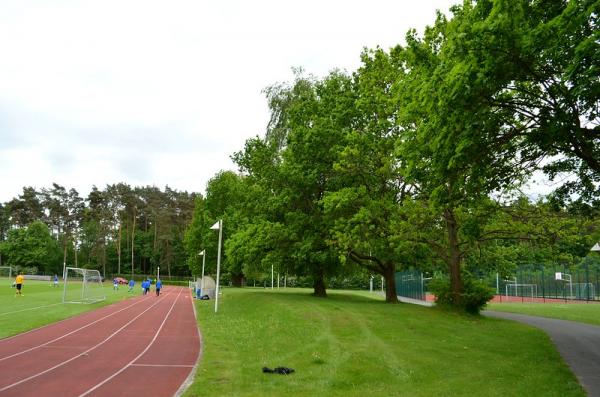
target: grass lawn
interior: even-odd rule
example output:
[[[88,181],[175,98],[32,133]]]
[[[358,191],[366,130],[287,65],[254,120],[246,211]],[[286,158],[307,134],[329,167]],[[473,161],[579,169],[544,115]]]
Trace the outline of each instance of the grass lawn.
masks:
[[[490,310],[517,313],[545,317],[582,322],[591,324],[600,325],[600,303],[570,303],[566,304],[548,303],[492,303],[487,305],[486,309]]]
[[[466,316],[408,304],[389,305],[367,292],[330,291],[327,299],[313,298],[309,290],[291,289],[276,291],[248,288],[244,289],[225,289],[216,315],[213,301],[196,301],[198,320],[203,340],[203,352],[194,383],[185,396],[455,396],[582,396],[586,395],[544,332],[518,323],[488,318]],[[292,375],[263,374],[261,368],[265,366],[271,368],[280,366],[293,367],[297,371]]]
[[[11,287],[13,279],[0,278],[0,338],[7,337],[79,314],[129,297],[126,286],[120,286],[119,291],[114,291],[111,283],[104,283],[106,301],[92,304],[61,304],[63,291],[62,282],[57,289],[50,281],[41,281],[25,280],[21,297],[15,297],[15,289]],[[135,288],[137,293],[140,288]]]

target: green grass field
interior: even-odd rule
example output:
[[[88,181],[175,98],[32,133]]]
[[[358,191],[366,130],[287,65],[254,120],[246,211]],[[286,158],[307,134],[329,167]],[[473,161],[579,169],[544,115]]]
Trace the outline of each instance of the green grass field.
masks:
[[[51,282],[26,280],[23,287],[23,296],[15,298],[15,290],[12,286],[13,279],[0,278],[0,338],[10,336],[76,315],[127,298],[132,295],[127,293],[127,287],[121,286],[117,292],[113,290],[112,284],[104,283],[104,288],[106,297],[105,301],[93,304],[62,304],[62,283],[58,287],[53,287]],[[136,288],[136,293],[140,290]]]
[[[552,318],[582,322],[591,324],[600,325],[600,303],[572,303],[566,304],[544,303],[491,303],[485,308],[489,310],[517,313]]]
[[[378,298],[367,293],[330,291],[327,299],[314,298],[305,290],[290,289],[279,292],[249,288],[245,289],[225,289],[216,316],[213,301],[196,301],[199,323],[203,339],[203,354],[194,382],[185,396],[223,395],[234,396],[546,396],[581,396],[586,395],[543,331],[512,322],[480,317],[465,316],[407,304],[387,305]],[[272,367],[284,366],[296,369],[293,375],[262,374],[262,366]]]

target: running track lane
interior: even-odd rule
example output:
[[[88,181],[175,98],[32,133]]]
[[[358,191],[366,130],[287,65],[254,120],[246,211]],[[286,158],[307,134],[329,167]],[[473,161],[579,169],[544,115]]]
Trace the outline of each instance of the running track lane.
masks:
[[[123,396],[142,395],[146,397],[173,396],[190,374],[199,356],[200,344],[191,295],[186,288],[166,287],[160,298],[150,295],[125,301],[26,333],[0,341],[0,396]]]

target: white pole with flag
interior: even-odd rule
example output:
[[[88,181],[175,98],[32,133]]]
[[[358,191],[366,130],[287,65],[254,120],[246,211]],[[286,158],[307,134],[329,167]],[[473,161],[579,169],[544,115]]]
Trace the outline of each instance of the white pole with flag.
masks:
[[[219,285],[220,271],[221,250],[222,238],[222,220],[218,220],[211,228],[213,230],[219,230],[218,248],[217,263],[217,275],[216,279],[215,298],[215,314],[218,310]]]

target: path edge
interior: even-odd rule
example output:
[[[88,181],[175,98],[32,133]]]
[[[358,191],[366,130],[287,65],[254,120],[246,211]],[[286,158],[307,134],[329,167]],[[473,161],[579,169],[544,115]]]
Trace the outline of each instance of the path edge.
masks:
[[[203,349],[204,345],[198,322],[196,306],[195,305],[194,296],[190,290],[190,296],[193,309],[196,327],[199,339],[200,347],[198,357],[194,366],[185,380],[180,386],[174,395],[174,397],[181,397],[193,383],[196,374],[203,354]]]

